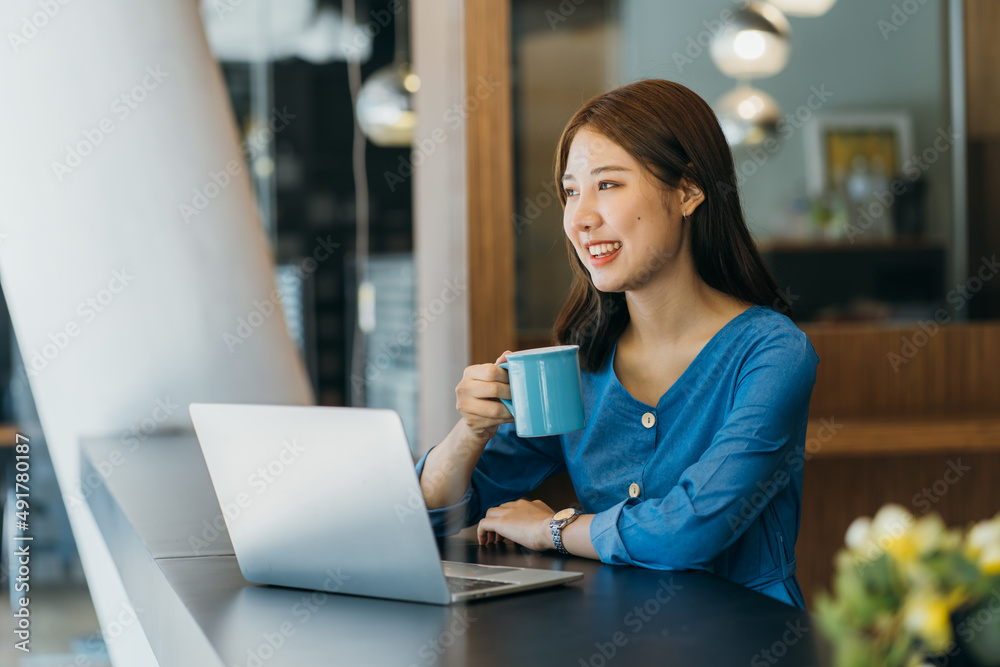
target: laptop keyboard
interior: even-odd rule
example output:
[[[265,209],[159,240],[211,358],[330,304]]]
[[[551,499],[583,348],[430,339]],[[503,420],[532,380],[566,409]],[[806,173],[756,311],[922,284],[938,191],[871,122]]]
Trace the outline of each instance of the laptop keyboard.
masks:
[[[446,577],[446,581],[450,591],[456,593],[481,590],[508,585],[511,582],[503,582],[461,577]]]

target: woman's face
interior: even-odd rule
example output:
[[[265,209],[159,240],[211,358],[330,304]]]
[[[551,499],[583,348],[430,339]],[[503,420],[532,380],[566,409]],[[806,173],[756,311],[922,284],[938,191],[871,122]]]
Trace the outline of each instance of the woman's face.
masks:
[[[634,291],[666,274],[683,249],[687,224],[681,218],[696,207],[697,203],[686,199],[683,190],[667,187],[650,174],[620,146],[593,130],[582,128],[576,134],[571,144],[562,185],[565,191],[564,230],[598,290],[605,292]]]

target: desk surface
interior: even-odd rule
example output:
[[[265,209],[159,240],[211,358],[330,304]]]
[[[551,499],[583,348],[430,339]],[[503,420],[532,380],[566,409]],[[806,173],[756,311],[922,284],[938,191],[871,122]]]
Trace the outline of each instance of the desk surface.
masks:
[[[439,541],[444,559],[582,571],[585,578],[569,585],[457,606],[445,607],[247,584],[243,579],[227,539],[219,539],[211,555],[197,555],[185,545],[220,513],[194,437],[151,439],[126,457],[88,498],[160,665],[277,667],[318,665],[583,666],[668,664],[680,666],[782,664],[801,666],[828,664],[827,651],[807,613],[704,572],[663,572],[601,564],[596,561],[535,552],[511,544],[482,547],[457,537]],[[121,446],[115,440],[93,440],[83,443],[83,482]]]

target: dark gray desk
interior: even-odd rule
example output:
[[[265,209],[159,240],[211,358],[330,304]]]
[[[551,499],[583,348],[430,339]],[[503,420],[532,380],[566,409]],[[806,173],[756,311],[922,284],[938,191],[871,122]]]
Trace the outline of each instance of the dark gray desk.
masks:
[[[116,440],[91,440],[83,442],[83,488],[160,665],[262,667],[328,665],[399,666],[462,665],[603,667],[607,665],[675,665],[679,666],[768,665],[828,665],[827,652],[806,613],[712,575],[699,572],[658,572],[533,552],[514,545],[479,546],[455,537],[440,541],[442,556],[450,560],[583,571],[585,579],[562,587],[447,608],[292,589],[250,585],[243,581],[225,531],[213,537],[212,525],[221,515],[195,438],[187,436],[151,440],[129,453]],[[94,484],[97,469],[112,472],[103,483]]]

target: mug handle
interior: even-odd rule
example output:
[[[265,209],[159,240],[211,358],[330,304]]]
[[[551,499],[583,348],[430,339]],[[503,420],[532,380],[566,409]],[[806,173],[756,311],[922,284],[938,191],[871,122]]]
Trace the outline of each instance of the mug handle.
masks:
[[[499,399],[504,405],[516,420],[516,416],[514,412],[514,407],[512,401],[508,399],[500,398]],[[504,361],[496,365],[504,370],[508,370],[508,362]]]

